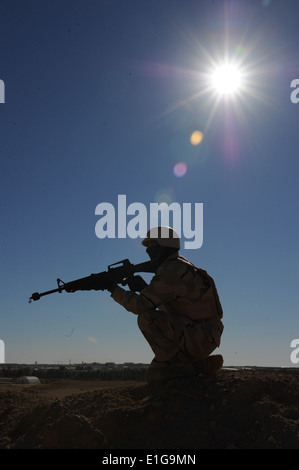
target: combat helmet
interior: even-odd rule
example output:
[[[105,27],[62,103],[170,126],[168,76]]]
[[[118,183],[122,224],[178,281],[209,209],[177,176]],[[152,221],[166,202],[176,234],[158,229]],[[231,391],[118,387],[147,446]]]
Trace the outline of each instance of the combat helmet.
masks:
[[[147,233],[146,238],[142,242],[143,245],[147,247],[151,241],[155,241],[159,246],[174,248],[178,250],[180,249],[180,238],[177,232],[173,228],[166,226],[155,227],[150,229]]]

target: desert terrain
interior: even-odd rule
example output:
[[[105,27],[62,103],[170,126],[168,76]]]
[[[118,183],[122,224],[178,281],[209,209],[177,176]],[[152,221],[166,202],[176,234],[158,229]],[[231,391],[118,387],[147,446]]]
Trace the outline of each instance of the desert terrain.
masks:
[[[174,381],[150,391],[146,383],[129,381],[85,381],[55,380],[37,385],[18,385],[12,382],[0,383],[0,449],[299,449],[299,373],[267,371],[224,370],[215,378],[200,377]]]

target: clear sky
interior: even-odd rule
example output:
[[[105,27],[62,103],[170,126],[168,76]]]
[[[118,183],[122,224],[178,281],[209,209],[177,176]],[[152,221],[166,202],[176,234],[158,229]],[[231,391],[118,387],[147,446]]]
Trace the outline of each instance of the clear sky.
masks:
[[[220,350],[227,365],[292,366],[290,342],[299,337],[298,304],[298,190],[299,105],[291,101],[291,82],[299,77],[299,0],[210,1],[206,0],[2,0],[0,7],[0,78],[5,86],[5,103],[0,103],[1,255],[0,337],[5,343],[6,362],[148,362],[154,355],[138,328],[136,318],[113,301],[108,292],[88,292],[55,294],[28,305],[31,292],[55,289],[58,276],[67,282],[105,269],[110,264],[126,258],[137,264],[148,259],[139,238],[97,238],[94,228],[100,217],[94,213],[98,203],[109,202],[117,208],[117,195],[126,195],[128,205],[138,201],[146,207],[155,202],[203,203],[203,245],[197,249],[182,249],[181,254],[214,276],[223,307],[225,329]],[[242,79],[239,89],[231,95],[220,95],[212,86],[211,70],[228,61],[238,64]],[[202,138],[196,142],[190,138],[196,130]]]

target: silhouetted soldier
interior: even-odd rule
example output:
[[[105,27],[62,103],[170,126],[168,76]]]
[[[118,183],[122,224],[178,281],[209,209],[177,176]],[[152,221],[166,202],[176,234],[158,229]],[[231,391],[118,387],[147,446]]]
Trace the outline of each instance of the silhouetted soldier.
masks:
[[[221,355],[210,355],[220,344],[220,340],[223,330],[223,324],[221,320],[223,314],[214,281],[204,270],[199,269],[186,259],[179,255],[180,243],[178,234],[169,227],[158,227],[150,230],[142,243],[155,266],[155,275],[149,285],[139,276],[133,277],[134,281],[129,284],[131,291],[126,290],[118,286],[113,286],[110,290],[112,298],[129,311],[138,315],[138,324],[140,329],[154,352],[155,356],[148,369],[146,379],[148,383],[165,381],[176,378],[201,374],[214,375],[222,368],[223,360]]]

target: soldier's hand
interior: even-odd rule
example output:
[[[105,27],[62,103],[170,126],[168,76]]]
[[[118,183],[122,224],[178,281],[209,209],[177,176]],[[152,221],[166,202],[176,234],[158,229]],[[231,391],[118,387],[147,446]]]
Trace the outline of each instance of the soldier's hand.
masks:
[[[139,292],[143,290],[148,285],[140,275],[135,275],[137,276],[133,276],[128,279],[128,285],[131,291],[135,292]]]
[[[105,289],[109,291],[112,294],[113,291],[117,285],[115,281],[113,280],[111,280],[111,281],[107,283]]]
[[[117,284],[114,284],[110,286],[105,289],[109,292],[110,292],[111,296],[112,295],[114,290],[117,286]]]

